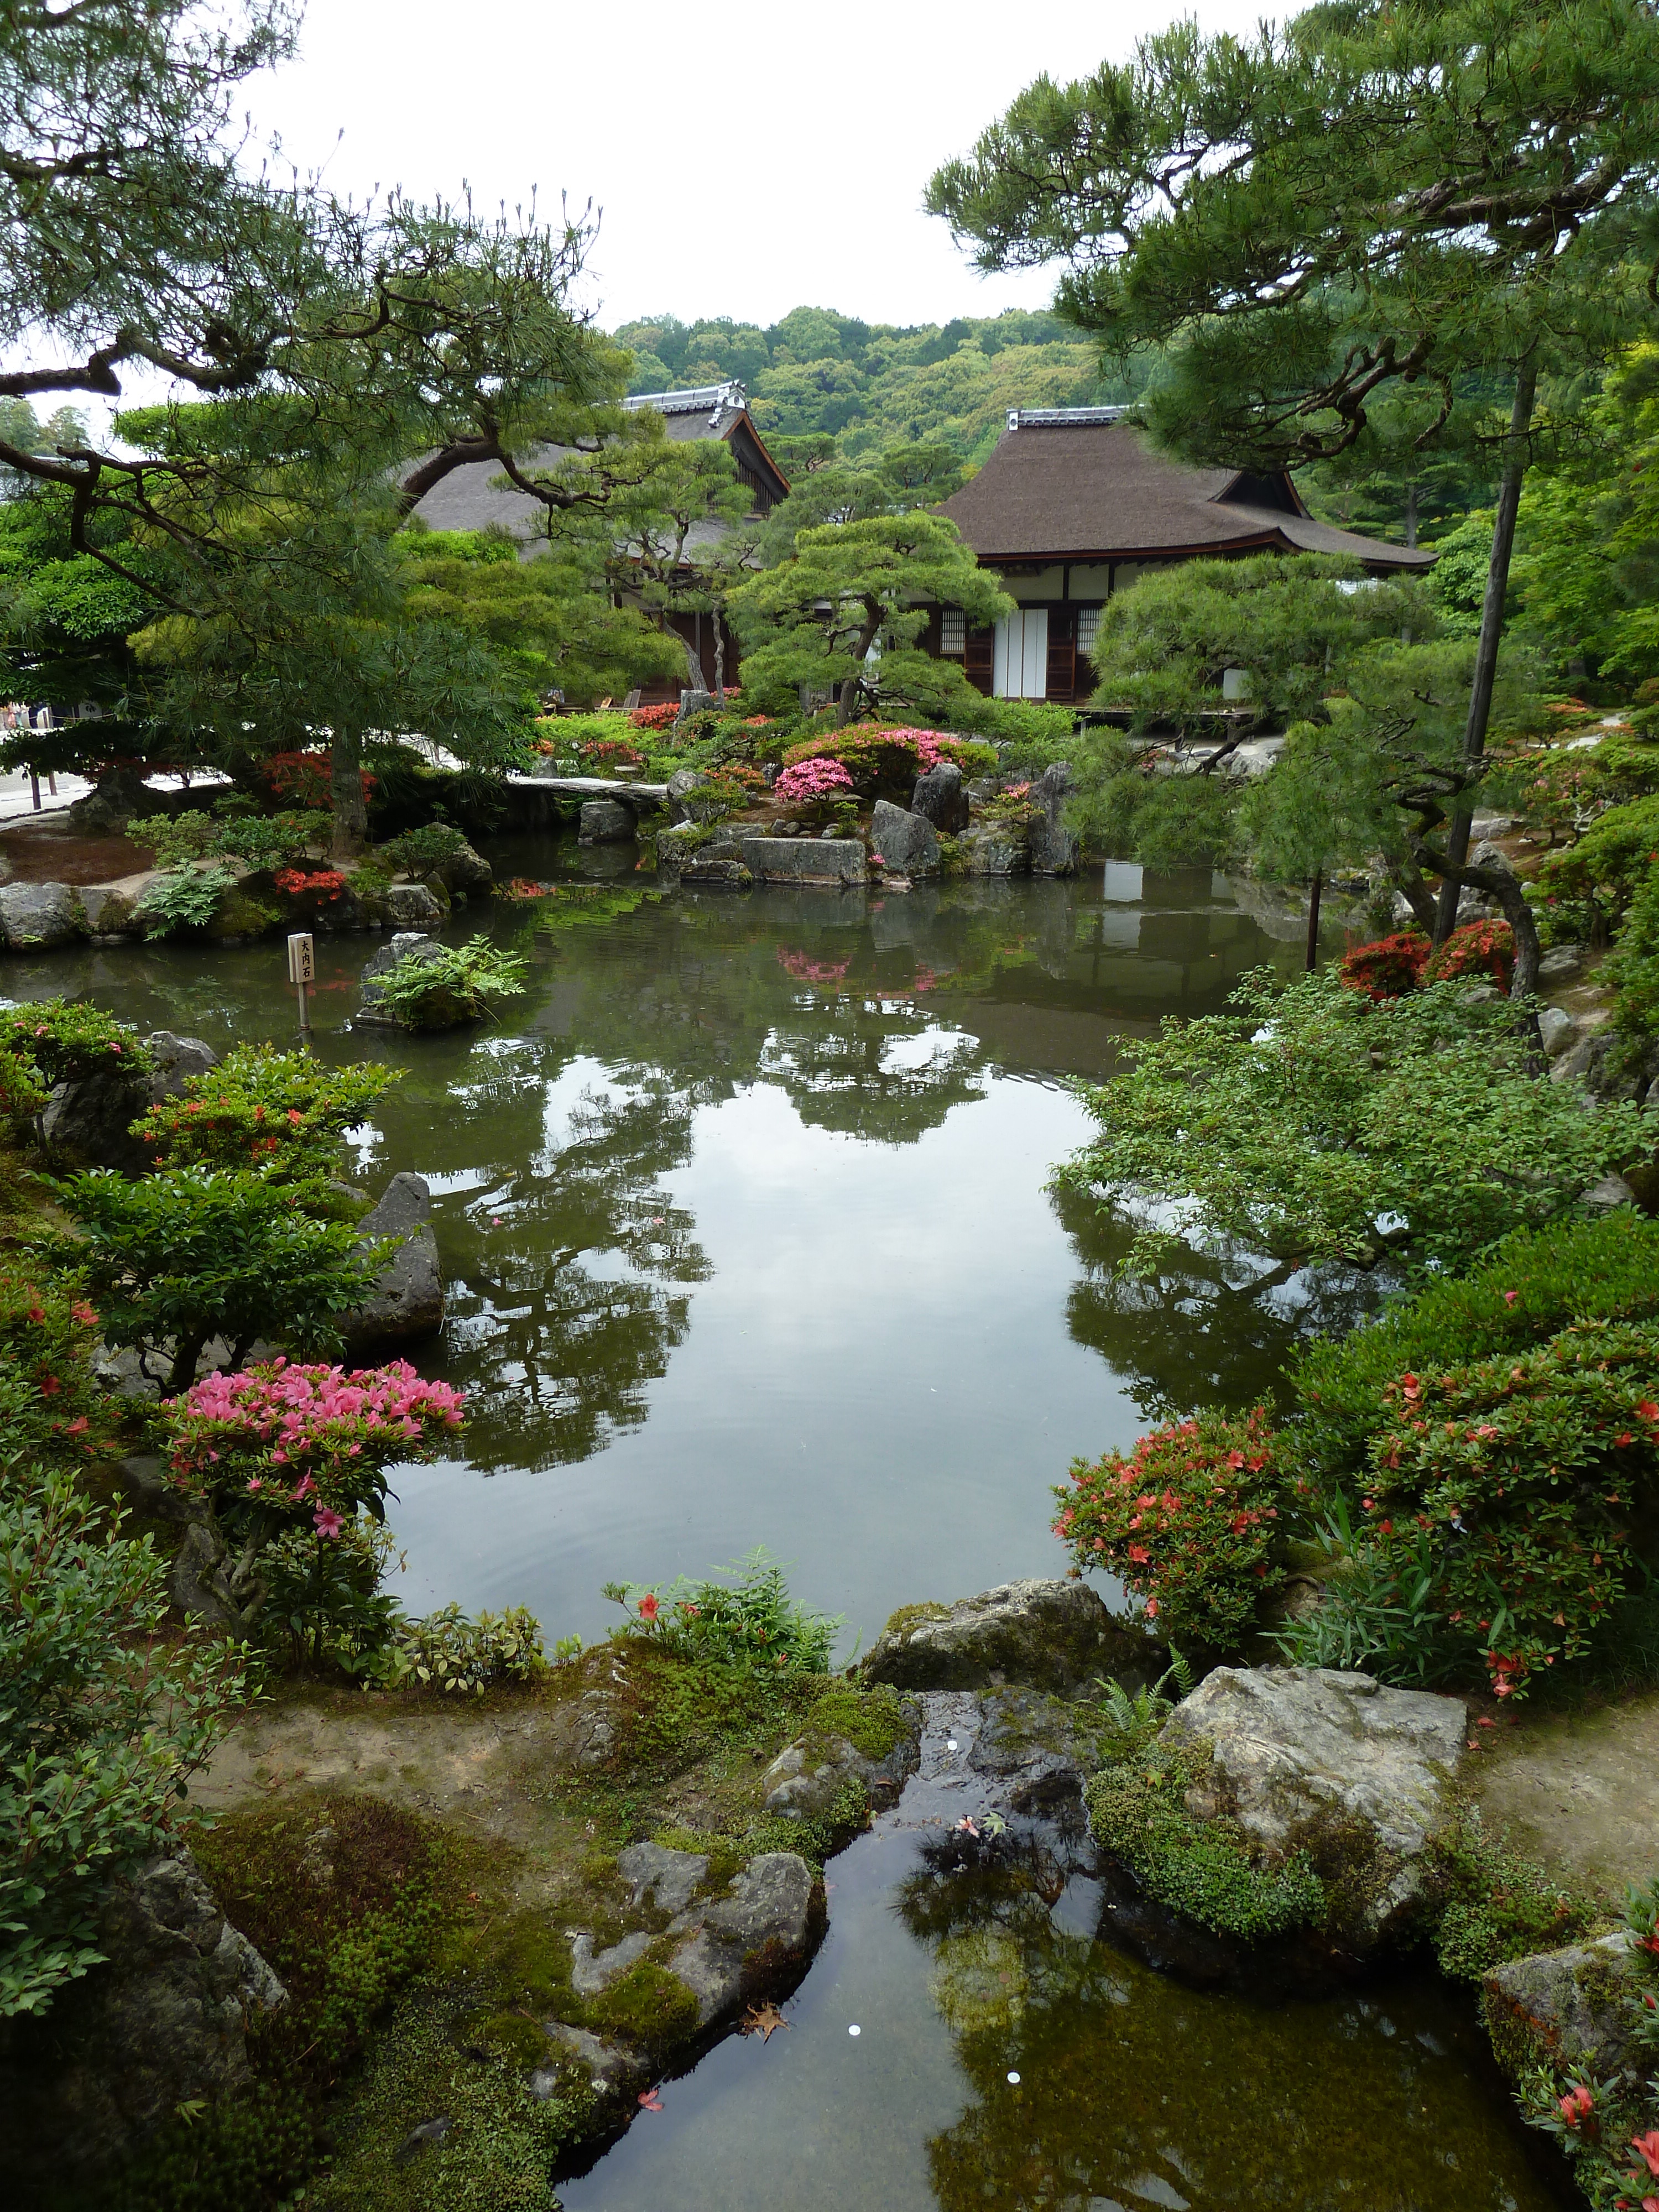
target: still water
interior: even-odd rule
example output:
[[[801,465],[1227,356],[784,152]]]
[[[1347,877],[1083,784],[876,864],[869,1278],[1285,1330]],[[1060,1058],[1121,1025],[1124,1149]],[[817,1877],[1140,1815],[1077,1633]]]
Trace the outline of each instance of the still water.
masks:
[[[418,1361],[468,1393],[465,1457],[395,1477],[406,1604],[529,1605],[550,1637],[605,1631],[604,1583],[695,1574],[764,1543],[808,1604],[843,1617],[843,1656],[897,1605],[1061,1571],[1048,1486],[1166,1410],[1271,1395],[1282,1356],[1302,1328],[1346,1324],[1345,1292],[1265,1277],[1257,1263],[1183,1255],[1156,1285],[1117,1277],[1124,1233],[1047,1179],[1090,1127],[1070,1079],[1097,1079],[1165,1013],[1215,1011],[1243,969],[1297,965],[1301,946],[1267,937],[1219,881],[1112,866],[1072,882],[957,884],[889,893],[655,891],[622,854],[505,838],[489,848],[499,873],[559,880],[553,901],[474,908],[447,934],[482,930],[526,957],[528,988],[485,1030],[413,1039],[349,1031],[368,940],[319,939],[316,1049],[324,1059],[384,1058],[404,1073],[357,1141],[356,1179],[374,1192],[405,1168],[428,1178],[450,1296],[444,1335]],[[1097,1942],[1087,1872],[945,1881],[938,1866],[930,1770],[890,1817],[831,1866],[830,1933],[781,2033],[721,2045],[587,2177],[561,2186],[572,2212],[1050,2206],[1073,2212],[1342,2207],[1352,2212],[1534,2212],[1553,2202],[1483,2065],[1469,2008],[1421,1981],[1324,2003],[1255,2008],[1242,1997],[1192,1996]],[[293,1034],[281,946],[76,949],[7,963],[7,995],[85,994],[135,1023],[229,1043]]]

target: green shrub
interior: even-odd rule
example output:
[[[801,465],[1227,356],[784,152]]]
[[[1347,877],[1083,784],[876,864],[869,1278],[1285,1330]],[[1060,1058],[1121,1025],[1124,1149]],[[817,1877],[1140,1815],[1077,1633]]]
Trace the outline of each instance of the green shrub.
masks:
[[[524,958],[501,951],[483,936],[476,936],[462,947],[440,947],[437,957],[416,960],[406,957],[375,981],[380,1002],[400,1024],[413,1030],[448,1025],[458,1018],[481,1018],[495,1000],[523,994]]]
[[[223,895],[234,887],[236,878],[232,870],[219,861],[187,867],[157,877],[143,892],[134,912],[144,921],[146,939],[154,942],[181,929],[205,927],[213,919]]]
[[[0,1464],[30,1455],[62,1462],[82,1456],[110,1441],[112,1425],[107,1396],[94,1376],[91,1362],[100,1339],[101,1317],[85,1298],[77,1276],[9,1263],[0,1268]]]
[[[106,1517],[64,1474],[13,1466],[0,1476],[0,2016],[47,2009],[54,1992],[100,1960],[94,1926],[103,1881],[160,1847],[173,1833],[190,1777],[203,1765],[245,1697],[245,1685],[230,1648],[158,1643],[168,1609],[167,1564],[146,1539],[125,1539],[119,1514]]]
[[[400,1074],[375,1062],[331,1068],[307,1052],[283,1053],[268,1044],[237,1046],[214,1070],[185,1079],[181,1092],[152,1107],[131,1127],[157,1168],[204,1166],[255,1170],[270,1179],[290,1182],[307,1177],[326,1178],[338,1171],[340,1143]]]
[[[607,1583],[604,1594],[631,1612],[636,1626],[686,1659],[723,1666],[808,1674],[825,1674],[840,1619],[821,1615],[790,1599],[783,1569],[761,1547],[715,1573],[735,1580],[691,1582],[683,1577],[666,1585]]]
[[[1097,1462],[1073,1462],[1070,1486],[1054,1489],[1061,1510],[1053,1527],[1080,1567],[1109,1572],[1144,1601],[1146,1616],[1161,1635],[1191,1636],[1218,1650],[1234,1650],[1252,1627],[1260,1602],[1283,1585],[1284,1571],[1277,1526],[1285,1480],[1264,1407],[1239,1418],[1207,1411],[1142,1436],[1130,1457],[1112,1450]]]
[[[174,869],[221,851],[222,824],[206,811],[189,811],[173,816],[157,815],[129,820],[125,828],[128,840],[150,848],[152,867]]]
[[[1636,1043],[1644,1043],[1659,1031],[1659,866],[1650,868],[1634,890],[1617,946],[1604,965],[1598,980],[1616,988],[1614,1021],[1622,1036]]]
[[[97,1070],[118,1062],[137,1080],[152,1073],[153,1059],[135,1030],[89,1002],[55,999],[13,1006],[0,1012],[0,1049],[33,1073],[44,1091],[61,1081],[81,1081]]]
[[[1202,1821],[1187,1809],[1184,1794],[1204,1775],[1208,1761],[1194,1749],[1171,1751],[1153,1744],[1134,1759],[1109,1765],[1088,1784],[1085,1797],[1094,1840],[1129,1871],[1154,1901],[1215,1933],[1255,1942],[1322,1923],[1328,1909],[1324,1888],[1307,1855],[1298,1852],[1276,1869],[1260,1865],[1261,1850],[1226,1816]]]
[[[112,1345],[137,1347],[149,1373],[160,1375],[174,1392],[188,1388],[208,1340],[222,1334],[233,1347],[232,1365],[240,1365],[254,1340],[271,1334],[302,1351],[336,1351],[342,1343],[338,1318],[362,1304],[392,1247],[383,1243],[364,1252],[353,1224],[317,1221],[302,1211],[293,1191],[252,1173],[189,1169],[131,1182],[108,1170],[81,1174],[56,1186],[82,1233],[50,1246],[60,1265],[80,1267]]]
[[[1616,930],[1659,851],[1659,793],[1611,808],[1598,817],[1574,846],[1547,856],[1536,872],[1536,896],[1547,906],[1559,899],[1583,903],[1588,912],[1594,937],[1603,941]]]
[[[422,1618],[396,1621],[390,1637],[366,1672],[380,1686],[418,1686],[453,1694],[481,1696],[485,1689],[504,1680],[528,1686],[548,1671],[538,1622],[524,1607],[509,1607],[498,1615],[486,1611],[471,1620],[453,1603]]]
[[[1367,1439],[1382,1425],[1386,1414],[1385,1389],[1407,1370],[1455,1365],[1531,1348],[1574,1322],[1659,1316],[1659,1223],[1621,1208],[1594,1222],[1569,1217],[1542,1228],[1516,1230],[1464,1274],[1437,1278],[1389,1304],[1377,1319],[1334,1340],[1316,1340],[1301,1352],[1291,1370],[1298,1410],[1292,1437],[1298,1469],[1311,1479],[1334,1487],[1364,1465]]]
[[[1137,1208],[1162,1203],[1185,1230],[1291,1259],[1374,1261],[1389,1247],[1405,1248],[1418,1262],[1461,1269],[1510,1230],[1562,1214],[1588,1188],[1650,1145],[1655,1118],[1625,1104],[1588,1112],[1575,1085],[1539,1081],[1529,1067],[1529,1043],[1506,1003],[1467,1005],[1467,987],[1450,983],[1379,1003],[1346,988],[1329,969],[1304,975],[1281,991],[1266,969],[1245,977],[1229,1000],[1234,1012],[1184,1022],[1167,1018],[1159,1037],[1133,1042],[1129,1070],[1099,1087],[1079,1086],[1099,1134],[1057,1177]],[[1131,1259],[1143,1265],[1176,1239],[1176,1227],[1139,1234]]]
[[[434,872],[469,848],[467,840],[461,831],[449,824],[434,822],[407,830],[391,839],[378,849],[398,869],[412,876],[423,877]]]
[[[303,860],[313,848],[326,853],[332,837],[332,817],[325,810],[286,810],[270,815],[239,815],[220,822],[218,850],[242,858],[254,869],[272,872],[286,865]]]

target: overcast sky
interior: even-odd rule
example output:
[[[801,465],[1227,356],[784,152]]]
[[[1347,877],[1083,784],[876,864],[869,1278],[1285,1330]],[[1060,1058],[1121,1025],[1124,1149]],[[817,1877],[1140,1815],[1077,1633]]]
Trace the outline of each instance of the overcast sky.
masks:
[[[556,215],[560,195],[603,209],[603,227],[589,264],[589,297],[608,327],[642,314],[726,315],[764,325],[803,302],[878,321],[917,324],[1047,302],[1054,280],[1041,271],[981,279],[921,205],[927,177],[941,160],[964,150],[1023,86],[1044,70],[1067,78],[1127,53],[1137,37],[1188,12],[1209,28],[1249,31],[1263,11],[1259,0],[1049,0],[1041,7],[976,0],[840,0],[828,7],[738,8],[646,1],[579,8],[547,0],[309,0],[299,60],[249,86],[256,128],[280,134],[287,157],[355,195],[398,183],[417,199],[471,188],[485,207],[526,203],[533,188]]]

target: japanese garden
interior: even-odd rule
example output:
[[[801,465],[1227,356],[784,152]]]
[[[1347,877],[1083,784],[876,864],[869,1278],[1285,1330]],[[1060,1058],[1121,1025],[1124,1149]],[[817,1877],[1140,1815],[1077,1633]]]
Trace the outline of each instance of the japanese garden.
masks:
[[[969,288],[1036,274],[1050,304],[901,324],[801,304],[769,323],[596,306],[609,222],[572,194],[484,214],[443,145],[411,131],[405,173],[367,198],[279,159],[243,111],[307,46],[297,0],[19,0],[0,29],[0,2172],[26,2212],[1659,2212],[1659,14],[1648,0],[1350,0],[1228,33],[1197,9],[1069,76],[1022,30],[1000,108],[962,112],[915,191]],[[685,309],[740,304],[744,272],[684,234]]]

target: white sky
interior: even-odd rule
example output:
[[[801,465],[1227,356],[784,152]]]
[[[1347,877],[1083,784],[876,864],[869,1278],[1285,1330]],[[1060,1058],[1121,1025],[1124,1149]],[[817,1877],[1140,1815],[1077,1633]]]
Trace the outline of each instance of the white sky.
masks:
[[[1047,302],[1054,279],[1042,271],[981,279],[921,205],[927,179],[939,161],[963,150],[1036,75],[1079,76],[1184,12],[1210,28],[1249,32],[1264,11],[1258,0],[1049,0],[1041,7],[969,0],[860,0],[745,9],[650,0],[579,8],[540,0],[310,0],[298,61],[248,87],[255,128],[280,134],[286,156],[304,171],[326,164],[329,185],[356,195],[398,184],[418,200],[471,187],[483,208],[526,202],[532,189],[556,216],[561,194],[603,208],[603,228],[589,264],[589,296],[607,326],[652,313],[729,316],[764,325],[802,303],[877,320],[918,324]]]

